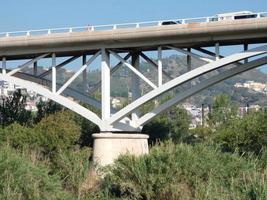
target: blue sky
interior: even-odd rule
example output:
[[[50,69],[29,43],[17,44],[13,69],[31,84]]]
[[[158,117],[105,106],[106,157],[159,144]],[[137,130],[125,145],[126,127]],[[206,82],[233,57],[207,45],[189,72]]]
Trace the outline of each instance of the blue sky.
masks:
[[[0,25],[0,32],[26,30],[49,28],[54,28],[80,26],[108,24],[131,22],[146,21],[165,19],[185,18],[210,16],[219,13],[246,10],[257,12],[267,11],[267,0],[185,0],[183,1],[175,0],[92,0],[15,0],[1,0]]]
[[[257,12],[262,11],[267,11],[267,0],[187,0],[183,1],[175,0],[122,0],[46,0],[1,0],[0,25],[0,32],[34,29],[63,27],[74,26],[81,26],[89,24],[98,25],[98,24],[121,23],[125,22],[146,21],[162,19],[196,17],[206,16],[224,12],[245,10],[249,10]]]

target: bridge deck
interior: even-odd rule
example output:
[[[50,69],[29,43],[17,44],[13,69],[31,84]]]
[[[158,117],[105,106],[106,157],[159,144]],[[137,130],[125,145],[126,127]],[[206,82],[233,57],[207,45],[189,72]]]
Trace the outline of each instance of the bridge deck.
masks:
[[[59,56],[71,56],[83,53],[87,53],[90,54],[103,47],[108,48],[113,48],[121,51],[138,50],[153,50],[159,45],[167,45],[171,44],[180,47],[196,47],[213,46],[215,42],[219,42],[222,45],[253,43],[260,43],[267,42],[267,18],[258,18],[256,19],[232,20],[228,21],[212,22],[206,22],[186,24],[168,25],[138,28],[129,28],[112,30],[75,32],[69,33],[56,33],[48,35],[38,36],[20,36],[4,37],[0,38],[0,57],[6,56],[7,59],[18,59],[31,58],[43,53],[50,52],[55,52]]]

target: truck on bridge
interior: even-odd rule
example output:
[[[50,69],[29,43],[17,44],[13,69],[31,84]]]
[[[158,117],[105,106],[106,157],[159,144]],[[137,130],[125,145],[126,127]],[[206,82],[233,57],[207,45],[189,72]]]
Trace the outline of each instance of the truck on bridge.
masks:
[[[256,13],[254,13],[250,11],[240,11],[238,12],[233,12],[218,14],[213,17],[210,21],[218,21],[231,20],[235,20],[246,19],[255,18],[266,17],[262,14],[259,14],[259,15]]]

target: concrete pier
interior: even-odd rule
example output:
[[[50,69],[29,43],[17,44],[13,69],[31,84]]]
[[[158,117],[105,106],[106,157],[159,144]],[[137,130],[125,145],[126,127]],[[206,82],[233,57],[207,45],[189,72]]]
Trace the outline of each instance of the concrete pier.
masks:
[[[144,134],[137,133],[131,134],[123,133],[117,134],[119,133],[112,133],[110,132],[106,133],[101,133],[93,134],[94,141],[93,152],[93,161],[101,166],[106,166],[104,165],[112,164],[117,157],[122,154],[127,154],[127,153],[138,156],[141,155],[148,154],[149,151],[148,146],[148,140],[149,136]]]

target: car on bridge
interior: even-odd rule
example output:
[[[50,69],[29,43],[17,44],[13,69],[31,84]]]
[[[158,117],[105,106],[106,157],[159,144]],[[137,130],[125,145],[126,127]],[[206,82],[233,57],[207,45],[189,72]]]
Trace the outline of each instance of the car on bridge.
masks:
[[[217,21],[234,20],[238,20],[245,19],[256,18],[265,17],[264,15],[260,14],[259,15],[250,11],[240,11],[238,12],[234,12],[218,14],[211,18],[210,21]]]
[[[181,24],[181,22],[179,21],[174,21],[170,20],[168,21],[164,21],[160,22],[160,25],[170,25]]]

